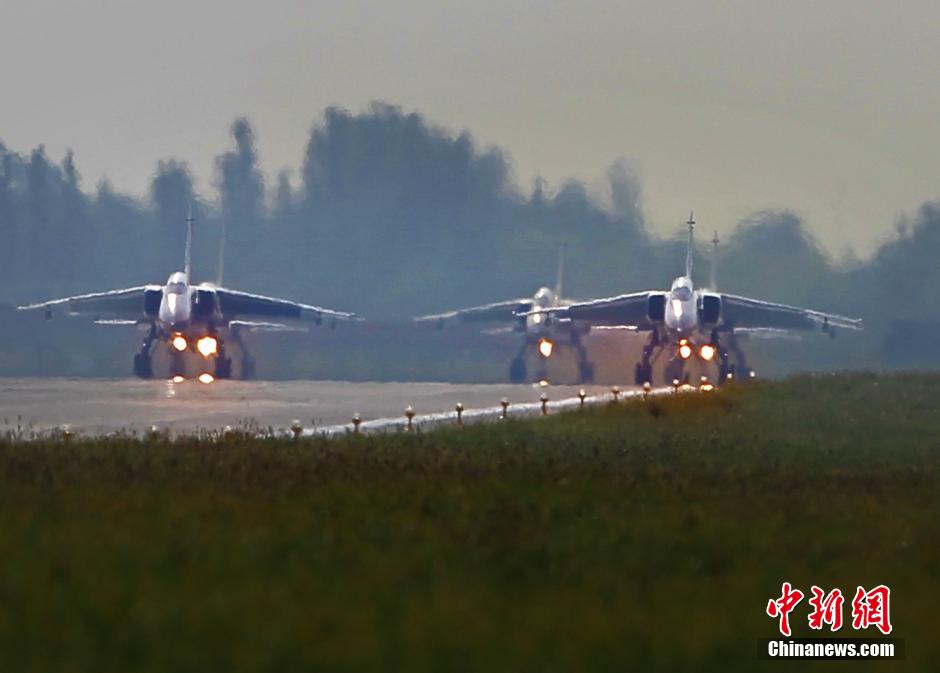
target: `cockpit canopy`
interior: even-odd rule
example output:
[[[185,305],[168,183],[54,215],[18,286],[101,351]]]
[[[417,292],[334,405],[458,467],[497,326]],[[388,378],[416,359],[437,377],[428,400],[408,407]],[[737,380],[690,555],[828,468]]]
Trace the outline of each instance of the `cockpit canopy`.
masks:
[[[554,303],[554,294],[551,289],[541,286],[534,296],[534,305],[538,308],[551,308]]]
[[[692,280],[684,276],[675,279],[671,286],[670,295],[672,299],[684,302],[688,301],[692,299]]]
[[[166,291],[171,294],[180,295],[185,292],[187,285],[186,273],[180,272],[174,272],[169,278],[166,285]]]

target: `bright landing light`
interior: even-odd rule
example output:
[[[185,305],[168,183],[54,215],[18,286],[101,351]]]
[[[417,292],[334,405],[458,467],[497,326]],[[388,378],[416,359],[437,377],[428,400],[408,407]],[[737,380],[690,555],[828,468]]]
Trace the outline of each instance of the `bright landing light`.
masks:
[[[188,345],[185,337],[181,333],[176,333],[171,340],[171,344],[173,348],[180,352],[185,351]]]
[[[710,344],[705,344],[700,347],[699,353],[702,359],[706,361],[710,361],[715,357],[716,350],[714,346]]]
[[[207,373],[201,373],[198,378],[199,381],[204,384],[208,384],[212,383],[215,379],[211,374]]]
[[[175,375],[172,379],[173,383],[177,383],[177,384],[181,383],[185,381],[185,377],[181,375]]]
[[[678,353],[681,359],[686,360],[690,358],[693,352],[691,345],[687,341],[683,339],[679,344]]]
[[[204,336],[197,341],[196,346],[197,350],[202,356],[207,358],[217,353],[218,347],[218,343],[217,339],[211,336]]]
[[[539,340],[538,347],[539,352],[543,357],[548,358],[552,355],[553,349],[553,341],[544,338]]]

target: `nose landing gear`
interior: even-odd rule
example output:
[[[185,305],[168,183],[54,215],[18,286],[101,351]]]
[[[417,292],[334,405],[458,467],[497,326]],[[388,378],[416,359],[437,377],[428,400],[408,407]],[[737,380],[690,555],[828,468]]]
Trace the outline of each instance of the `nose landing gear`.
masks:
[[[664,383],[671,385],[675,381],[686,384],[690,382],[690,374],[685,371],[685,360],[680,357],[675,357],[667,363],[664,373]]]
[[[170,369],[170,377],[185,376],[186,371],[183,353],[177,351],[171,352]]]

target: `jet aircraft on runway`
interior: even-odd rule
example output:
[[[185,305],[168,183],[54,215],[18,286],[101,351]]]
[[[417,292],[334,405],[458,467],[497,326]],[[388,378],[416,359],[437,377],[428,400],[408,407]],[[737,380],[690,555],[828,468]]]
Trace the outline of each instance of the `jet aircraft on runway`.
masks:
[[[566,324],[584,323],[594,326],[606,325],[633,326],[636,330],[651,332],[641,358],[635,365],[635,383],[652,382],[652,365],[663,352],[671,354],[665,370],[666,382],[685,379],[685,364],[696,355],[706,364],[717,360],[719,381],[725,381],[730,376],[747,376],[751,373],[735,338],[736,334],[758,331],[766,333],[819,329],[833,337],[837,328],[861,330],[862,320],[720,292],[713,289],[695,289],[692,281],[694,220],[691,214],[688,223],[688,243],[685,273],[675,279],[668,291],[649,290],[546,309],[536,307],[525,314],[527,320],[542,317],[542,324],[562,321]],[[737,363],[730,364],[728,348],[735,352]]]
[[[594,379],[594,366],[589,360],[581,338],[591,329],[587,325],[564,318],[546,321],[541,311],[567,306],[573,302],[562,298],[564,266],[564,247],[559,252],[555,289],[540,287],[532,297],[515,299],[415,318],[418,322],[435,322],[441,330],[449,320],[461,323],[500,324],[507,325],[509,330],[524,334],[523,343],[509,365],[509,379],[515,383],[523,382],[527,377],[526,356],[533,348],[539,356],[540,366],[539,378],[545,378],[543,369],[545,364],[562,344],[572,347],[578,355],[580,377],[585,383]]]
[[[351,313],[336,311],[292,301],[232,290],[212,283],[191,284],[191,252],[194,219],[191,214],[188,218],[184,270],[172,273],[164,286],[155,284],[81,295],[21,306],[19,310],[43,310],[47,319],[51,319],[55,310],[62,308],[66,314],[92,314],[100,324],[135,324],[148,328],[147,334],[133,362],[133,373],[140,378],[153,378],[152,356],[154,343],[163,343],[170,352],[173,374],[181,374],[183,370],[182,357],[189,351],[195,352],[208,364],[214,358],[213,378],[229,378],[232,373],[232,359],[226,352],[226,339],[240,345],[242,378],[251,378],[254,374],[254,361],[240,341],[240,329],[284,327],[275,321],[312,321],[319,326],[325,319],[332,328],[338,320],[359,320]]]

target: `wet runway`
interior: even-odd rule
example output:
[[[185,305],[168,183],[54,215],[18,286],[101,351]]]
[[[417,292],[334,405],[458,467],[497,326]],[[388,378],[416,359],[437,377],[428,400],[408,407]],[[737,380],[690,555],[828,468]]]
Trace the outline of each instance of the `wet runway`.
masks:
[[[287,428],[293,419],[300,419],[306,429],[335,427],[349,423],[353,414],[358,413],[364,422],[385,418],[403,418],[405,408],[410,405],[422,416],[452,411],[459,401],[468,410],[497,407],[501,398],[507,397],[516,408],[538,403],[541,393],[545,392],[553,401],[576,397],[580,386],[491,385],[431,383],[356,383],[329,381],[219,381],[206,385],[191,380],[178,383],[163,380],[32,378],[0,378],[0,433],[16,426],[38,430],[54,429],[68,424],[73,430],[93,434],[122,430],[143,432],[153,425],[175,433],[242,425],[249,421],[279,430]],[[584,386],[589,395],[608,394],[608,386]]]

